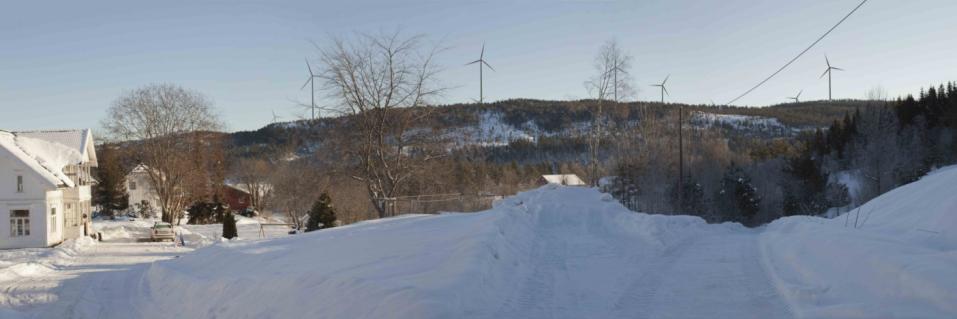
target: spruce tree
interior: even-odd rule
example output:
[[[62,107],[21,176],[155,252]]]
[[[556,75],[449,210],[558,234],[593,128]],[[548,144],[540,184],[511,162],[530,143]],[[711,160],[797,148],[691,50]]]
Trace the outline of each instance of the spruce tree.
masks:
[[[314,204],[309,213],[309,218],[306,227],[306,232],[308,232],[321,229],[334,227],[337,217],[331,203],[331,199],[327,193],[322,193],[319,198]]]
[[[114,147],[105,145],[98,150],[99,165],[95,170],[97,183],[93,186],[93,204],[100,207],[101,213],[107,216],[112,216],[129,208],[128,197],[126,190],[125,171],[120,162],[119,150]]]
[[[223,219],[223,233],[222,238],[230,239],[238,237],[238,231],[235,218],[231,212],[225,212]]]

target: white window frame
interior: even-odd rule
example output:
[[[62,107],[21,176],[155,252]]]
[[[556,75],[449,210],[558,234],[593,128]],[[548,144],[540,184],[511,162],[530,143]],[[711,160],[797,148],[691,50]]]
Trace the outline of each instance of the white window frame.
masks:
[[[23,175],[17,175],[17,189],[16,187],[17,193],[23,193],[24,191],[24,180]]]
[[[15,209],[9,211],[10,223],[10,237],[30,237],[30,211],[22,209]],[[14,216],[19,212],[26,212],[26,216]]]

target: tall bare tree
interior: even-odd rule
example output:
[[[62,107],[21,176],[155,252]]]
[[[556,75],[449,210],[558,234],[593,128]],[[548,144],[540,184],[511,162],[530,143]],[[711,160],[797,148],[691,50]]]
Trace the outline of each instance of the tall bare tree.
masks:
[[[597,186],[599,178],[599,154],[601,139],[603,134],[602,127],[602,114],[603,102],[610,98],[617,103],[619,99],[633,94],[630,74],[631,62],[633,58],[621,49],[616,40],[609,40],[603,44],[595,58],[594,65],[596,73],[592,78],[585,82],[585,86],[591,96],[597,100],[597,109],[592,127],[592,132],[589,144],[590,154],[590,181],[593,186]]]
[[[232,177],[249,192],[251,206],[258,211],[264,209],[267,205],[266,201],[269,197],[273,187],[269,181],[274,169],[270,163],[261,159],[243,159],[234,164],[233,169]]]
[[[352,132],[351,145],[346,151],[350,161],[357,167],[352,177],[365,183],[369,197],[381,217],[387,217],[386,202],[400,193],[416,171],[421,170],[423,164],[443,154],[441,150],[434,149],[435,137],[430,130],[417,128],[425,122],[430,112],[426,106],[429,100],[441,94],[445,89],[438,85],[436,77],[440,69],[433,59],[441,48],[426,45],[423,36],[406,37],[396,33],[356,34],[349,39],[334,38],[328,47],[320,48],[320,70],[318,75],[323,84],[323,88],[337,101],[338,110],[347,116],[355,128]]]
[[[153,187],[157,194],[164,221],[171,222],[178,222],[185,208],[193,198],[195,193],[188,185],[196,185],[195,180],[196,176],[210,176],[208,165],[197,163],[194,154],[206,152],[199,150],[221,144],[211,142],[209,132],[219,130],[222,126],[213,108],[213,103],[201,93],[170,84],[154,84],[127,92],[114,102],[102,124],[109,137],[130,146],[130,156],[146,166]]]

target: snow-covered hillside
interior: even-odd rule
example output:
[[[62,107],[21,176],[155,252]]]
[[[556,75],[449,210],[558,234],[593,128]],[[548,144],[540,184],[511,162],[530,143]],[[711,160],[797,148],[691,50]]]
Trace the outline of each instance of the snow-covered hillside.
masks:
[[[693,125],[704,128],[719,127],[731,129],[737,131],[754,134],[789,135],[800,131],[800,129],[787,126],[775,118],[743,115],[731,114],[721,114],[702,112],[692,112],[690,121]]]

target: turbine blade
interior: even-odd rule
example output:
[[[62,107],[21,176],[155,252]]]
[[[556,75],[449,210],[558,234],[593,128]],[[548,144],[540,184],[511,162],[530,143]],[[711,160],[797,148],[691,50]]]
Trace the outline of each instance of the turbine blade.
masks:
[[[844,71],[844,69],[836,67],[832,67],[831,69],[840,71]]]
[[[664,86],[662,86],[662,88],[666,95],[670,96],[670,94],[666,87]]]
[[[308,63],[308,59],[305,59],[305,61],[307,65],[307,67],[309,71],[310,76],[314,76],[314,73],[309,62]]]
[[[487,61],[482,60],[482,63],[493,71],[495,71],[493,67],[486,62]]]
[[[484,62],[481,59],[480,60],[476,60],[466,64],[464,65],[469,65],[477,63],[479,63]]]
[[[828,68],[832,67],[831,66],[829,62],[829,60],[827,56],[825,54],[825,57]]]
[[[480,60],[483,59],[484,59],[485,44],[483,41],[483,43],[480,55]]]
[[[831,70],[829,67],[819,78],[819,79],[822,78],[830,72]]]
[[[661,85],[665,85],[669,78],[670,78],[670,74],[668,75],[667,75],[663,82],[662,81]]]
[[[310,76],[300,89],[301,90],[305,88],[308,84],[310,84],[311,81],[313,81],[314,77]]]
[[[800,90],[796,97],[794,98],[799,98],[803,92],[803,90]]]

